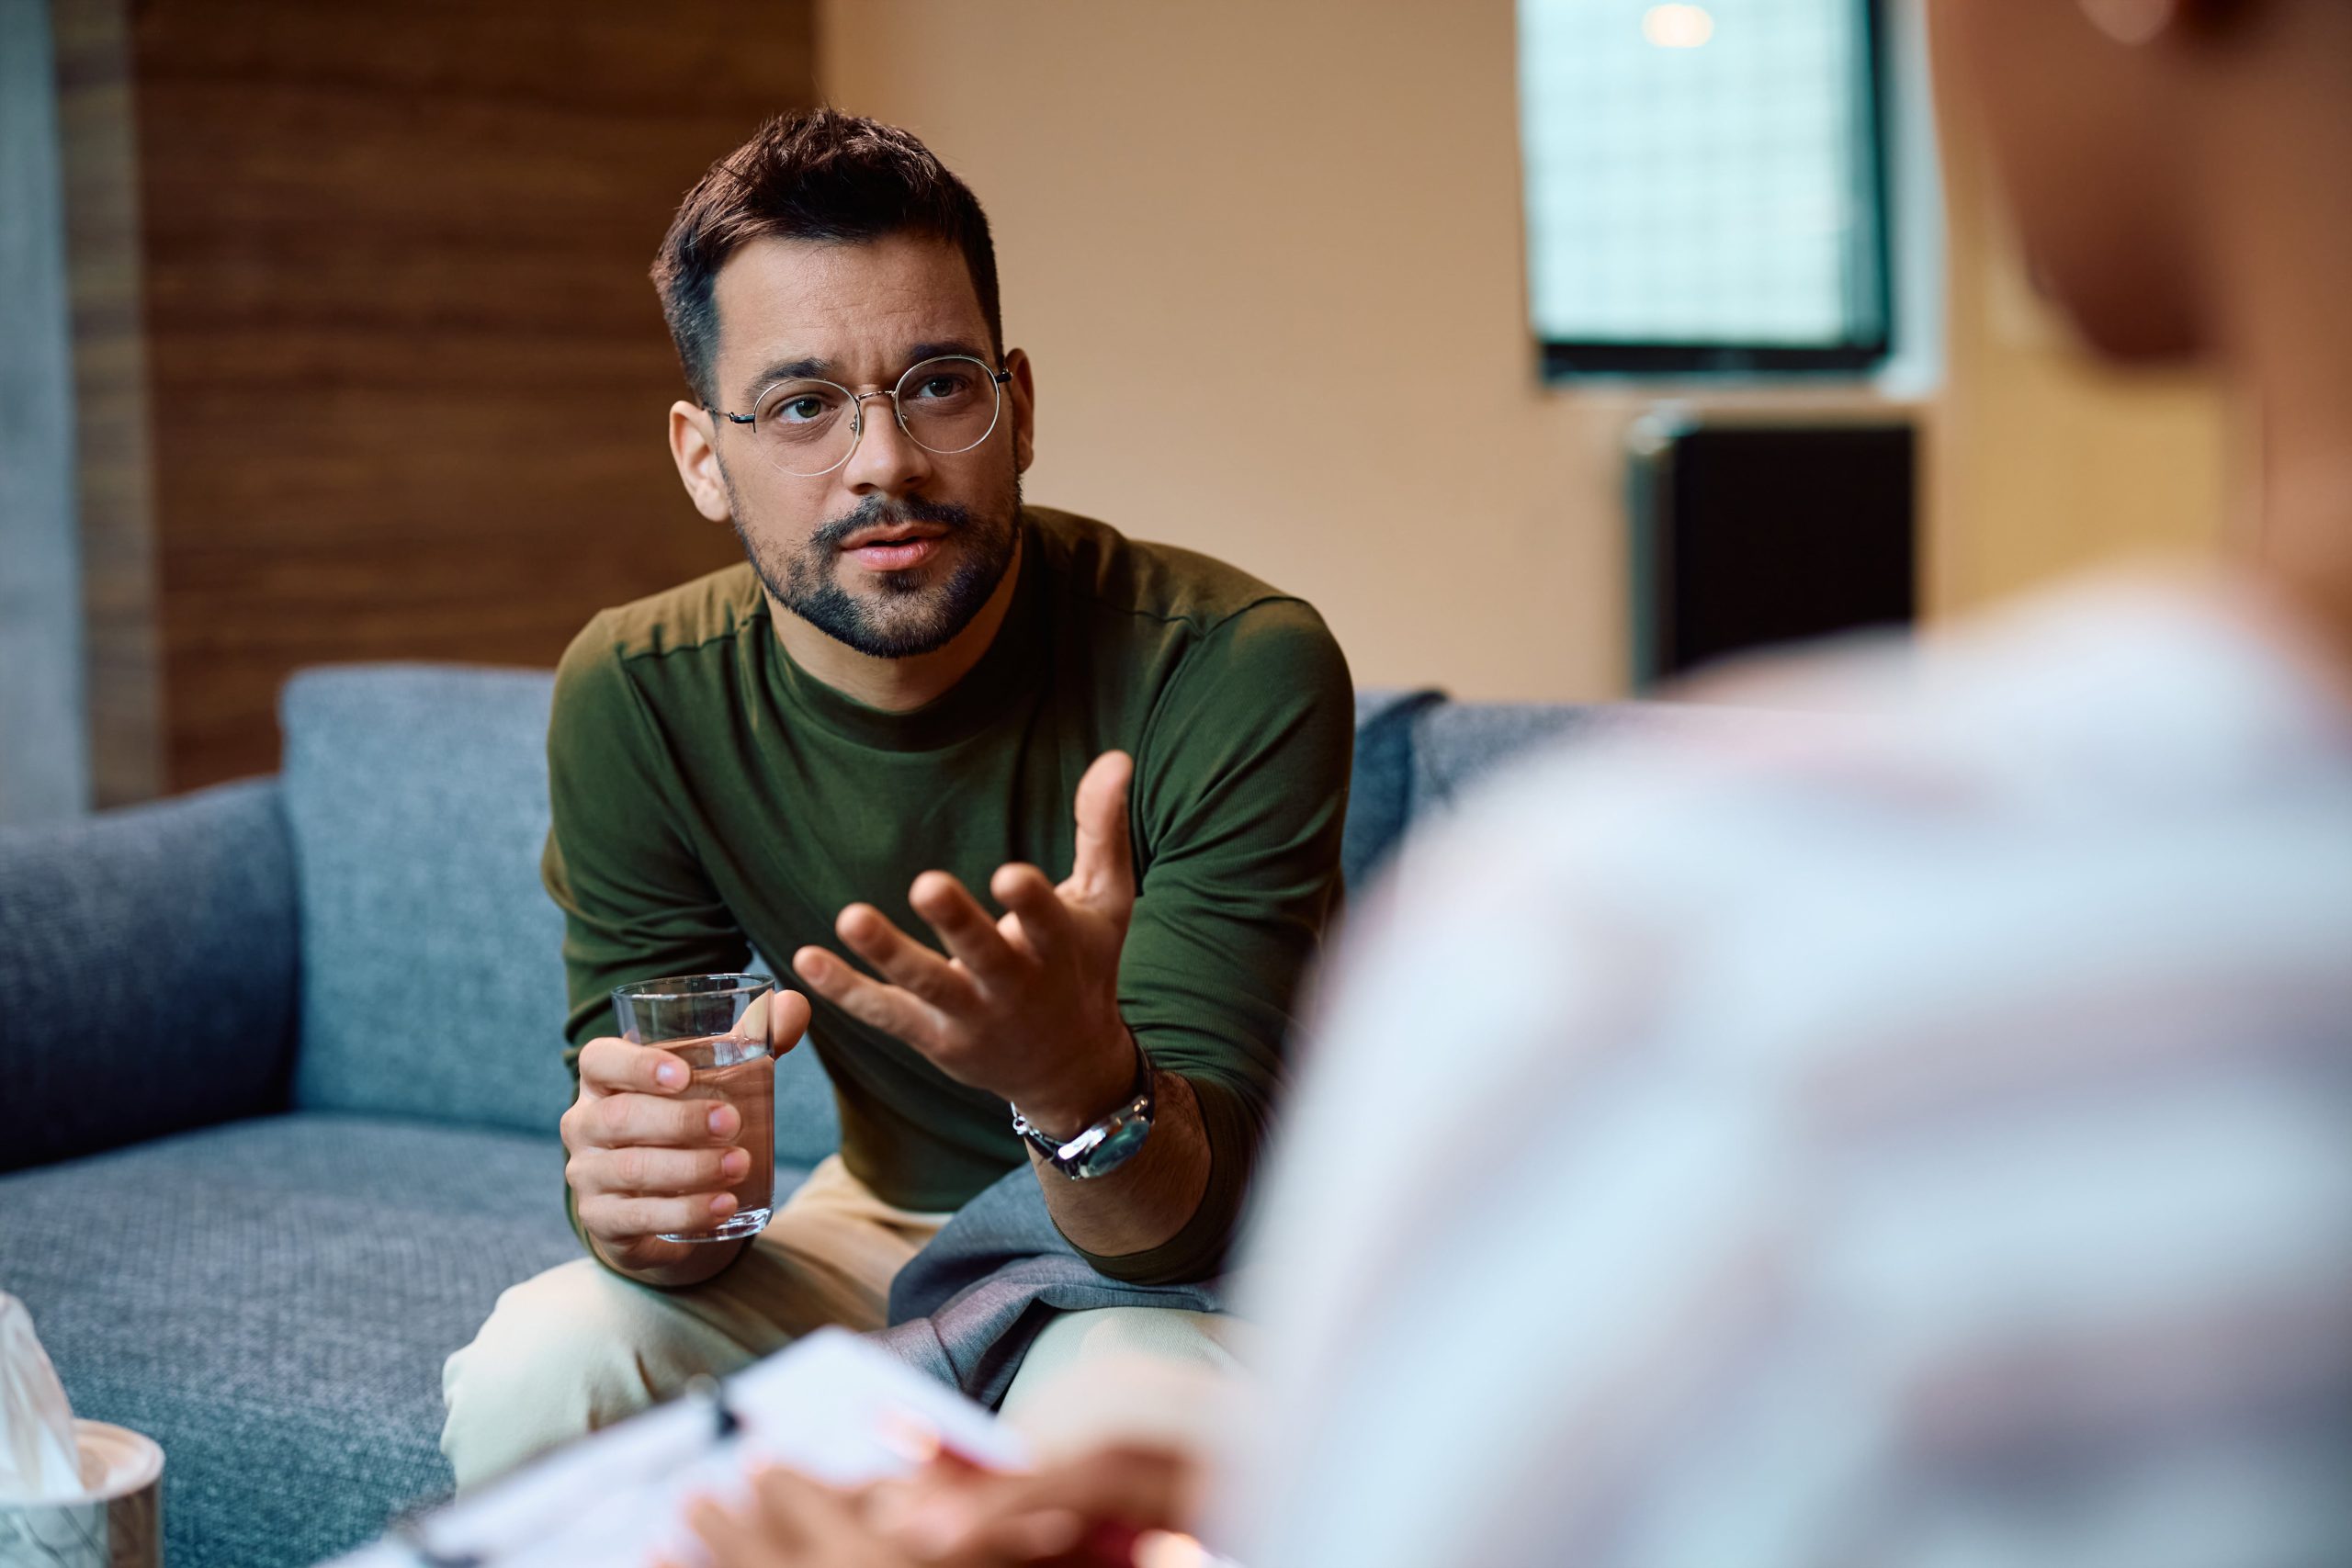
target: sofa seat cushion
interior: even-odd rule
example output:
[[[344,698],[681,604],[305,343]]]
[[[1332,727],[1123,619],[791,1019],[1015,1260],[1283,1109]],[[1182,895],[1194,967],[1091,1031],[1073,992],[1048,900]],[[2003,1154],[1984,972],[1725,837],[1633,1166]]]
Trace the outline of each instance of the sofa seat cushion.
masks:
[[[399,1120],[306,1112],[246,1121],[0,1178],[0,1286],[25,1300],[77,1412],[151,1434],[166,1450],[166,1557],[177,1568],[307,1564],[375,1537],[395,1512],[448,1491],[451,1478],[439,1450],[442,1360],[476,1333],[502,1289],[579,1254],[560,1205],[562,1149],[554,1138]]]

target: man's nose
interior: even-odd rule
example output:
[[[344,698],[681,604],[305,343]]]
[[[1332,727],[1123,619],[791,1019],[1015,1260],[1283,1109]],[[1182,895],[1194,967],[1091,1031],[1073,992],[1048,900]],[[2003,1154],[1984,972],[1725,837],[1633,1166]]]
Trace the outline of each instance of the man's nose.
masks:
[[[863,429],[843,477],[845,485],[855,493],[898,494],[921,489],[932,476],[931,454],[910,439],[897,419],[894,400],[886,392],[864,394],[858,400]]]

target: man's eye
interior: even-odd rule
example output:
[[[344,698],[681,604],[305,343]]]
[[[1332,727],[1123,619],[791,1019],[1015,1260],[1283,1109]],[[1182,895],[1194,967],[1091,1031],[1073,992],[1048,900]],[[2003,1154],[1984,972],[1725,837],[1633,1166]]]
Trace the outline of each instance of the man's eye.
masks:
[[[824,411],[824,400],[813,394],[783,400],[776,412],[776,417],[787,423],[804,423],[820,417]]]
[[[943,375],[926,378],[919,391],[919,396],[936,399],[955,396],[961,389],[961,381],[953,376]]]

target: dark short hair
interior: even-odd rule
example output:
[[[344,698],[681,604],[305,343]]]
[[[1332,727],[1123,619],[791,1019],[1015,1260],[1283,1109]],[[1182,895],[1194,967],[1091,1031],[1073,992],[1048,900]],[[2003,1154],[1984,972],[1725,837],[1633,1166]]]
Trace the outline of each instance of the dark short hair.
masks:
[[[771,118],[741,146],[713,164],[681,204],[650,270],[686,380],[703,404],[716,406],[715,369],[718,327],[714,289],[716,276],[735,249],[763,237],[859,243],[903,233],[933,237],[956,245],[966,262],[997,355],[1003,347],[996,265],[987,220],[974,194],[912,133],[875,120],[821,107]]]

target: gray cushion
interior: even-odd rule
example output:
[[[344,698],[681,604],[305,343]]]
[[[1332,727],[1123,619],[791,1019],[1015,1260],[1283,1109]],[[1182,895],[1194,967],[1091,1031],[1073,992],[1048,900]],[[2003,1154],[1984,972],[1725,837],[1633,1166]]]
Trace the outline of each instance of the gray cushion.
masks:
[[[309,670],[290,682],[281,703],[286,734],[285,786],[302,889],[303,1043],[295,1094],[303,1107],[425,1116],[537,1131],[551,1129],[573,1093],[561,1064],[565,984],[560,954],[562,918],[541,886],[538,866],[549,818],[545,749],[552,676],[537,672],[383,664]],[[784,1164],[809,1167],[839,1146],[834,1095],[813,1051],[797,1050],[778,1064],[776,1148]],[[763,972],[791,978],[755,957]]]
[[[1464,789],[1484,778],[1508,759],[1575,731],[1587,710],[1564,705],[1452,703],[1423,709],[1414,716],[1414,750],[1410,815],[1418,820],[1424,813],[1449,808]]]
[[[277,785],[256,781],[71,823],[0,830],[0,1171],[30,1166],[282,1106],[291,1055],[297,947],[292,868]]]
[[[1694,703],[1629,702],[1595,705],[1443,704],[1413,713],[1413,778],[1410,807],[1412,817],[1450,808],[1464,792],[1486,782],[1506,762],[1541,746],[1612,737],[1724,732],[1733,729],[1778,730],[1791,716]]]
[[[562,1149],[550,1137],[305,1112],[237,1123],[0,1179],[0,1282],[26,1302],[78,1413],[150,1433],[165,1448],[167,1559],[175,1568],[254,1568],[307,1563],[374,1537],[397,1509],[447,1492],[451,1481],[439,1451],[441,1361],[475,1334],[501,1289],[579,1254],[560,1202]]]
[[[302,905],[302,1047],[294,1096],[304,1108],[401,1114],[550,1132],[571,1097],[560,1033],[565,1011],[561,916],[542,889],[537,867],[549,820],[544,749],[552,679],[548,673],[418,666],[379,666],[307,671],[288,683],[280,704],[285,735],[284,789]]]
[[[1445,701],[1442,691],[1426,690],[1357,692],[1355,698],[1355,735],[1351,788],[1343,835],[1342,860],[1346,886],[1352,890],[1366,886],[1403,835],[1412,806],[1414,720],[1418,715]]]

